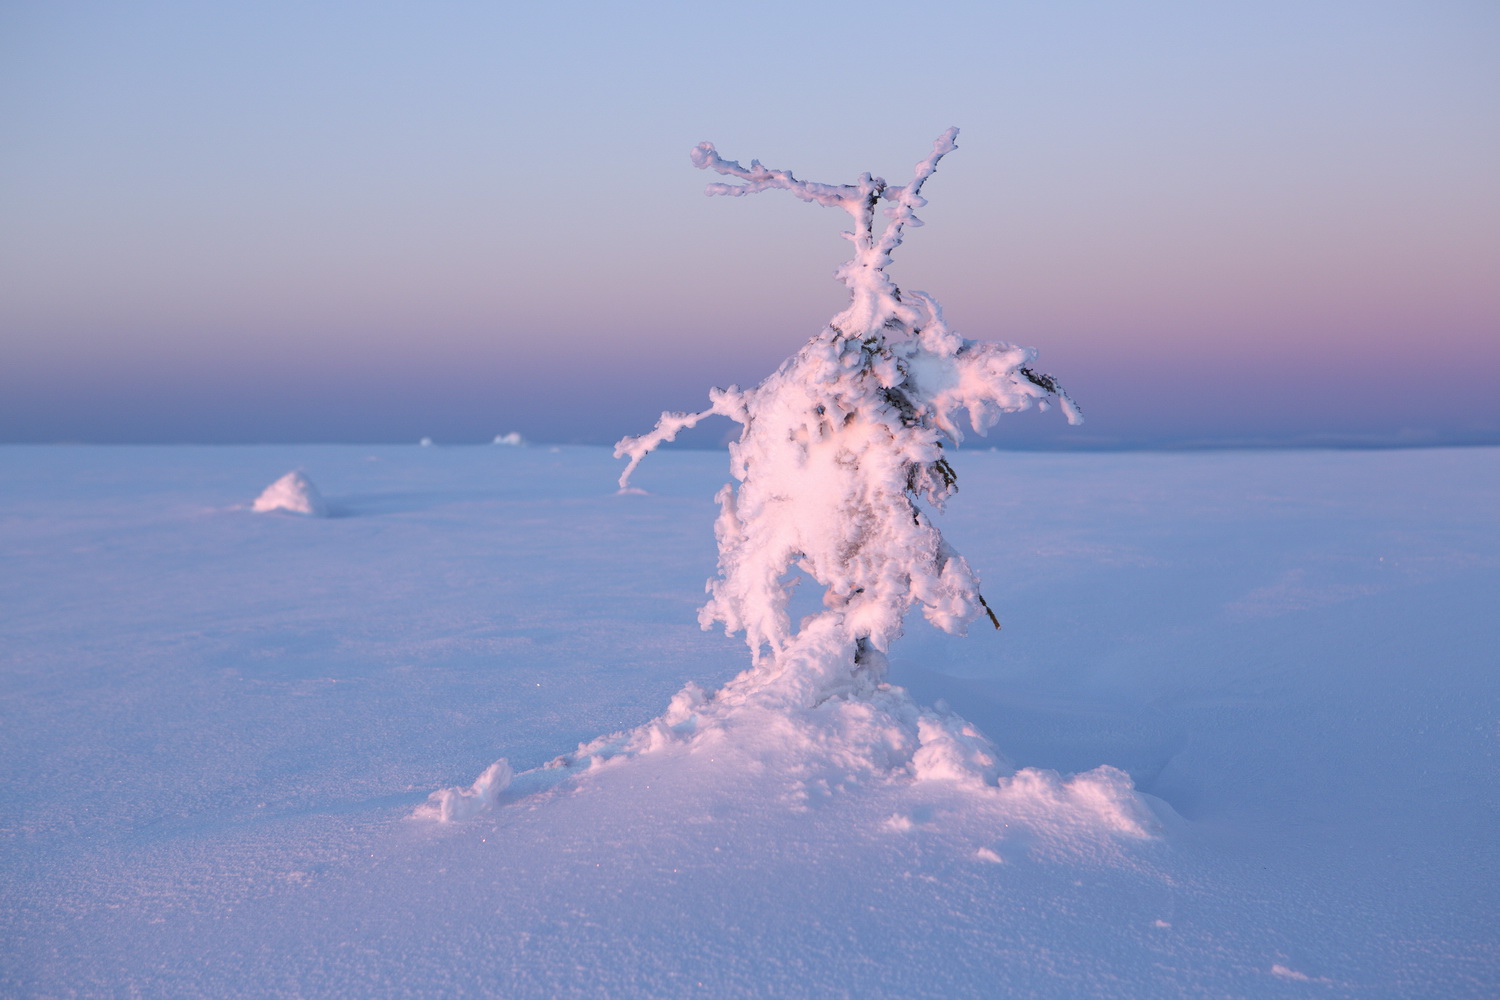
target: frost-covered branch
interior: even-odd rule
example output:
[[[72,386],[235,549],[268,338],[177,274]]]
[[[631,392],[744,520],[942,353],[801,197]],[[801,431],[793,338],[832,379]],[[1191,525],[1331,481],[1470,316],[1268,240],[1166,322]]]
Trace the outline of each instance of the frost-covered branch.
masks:
[[[619,485],[622,490],[629,488],[630,477],[643,458],[662,444],[673,441],[682,430],[689,429],[716,411],[711,409],[691,414],[678,411],[665,411],[653,430],[646,434],[638,436],[627,436],[616,444],[614,457],[620,458],[629,456],[630,460],[619,479]]]
[[[924,183],[932,176],[943,156],[956,149],[958,129],[954,126],[935,139],[931,153],[916,165],[913,180],[904,186],[889,186],[884,179],[864,173],[854,185],[835,185],[799,180],[788,170],[770,169],[753,159],[749,168],[720,156],[711,142],[700,143],[691,153],[693,165],[746,181],[742,184],[713,183],[706,188],[707,195],[742,196],[772,189],[784,189],[803,200],[847,211],[854,221],[853,231],[843,234],[855,244],[856,256],[838,270],[837,275],[851,290],[851,308],[833,322],[836,326],[878,327],[894,317],[910,319],[902,305],[902,293],[885,273],[893,250],[901,244],[903,228],[922,226],[914,211],[928,203],[919,194]],[[882,199],[895,203],[884,211],[889,220],[878,239],[875,235],[875,206]]]
[[[932,151],[927,158],[917,164],[913,181],[903,187],[887,188],[882,196],[897,203],[894,207],[886,209],[886,213],[891,219],[875,249],[882,259],[882,269],[889,261],[890,253],[903,242],[901,235],[903,227],[909,224],[915,228],[924,224],[914,214],[915,210],[928,204],[920,195],[921,187],[936,170],[938,163],[944,155],[955,150],[958,128],[949,129],[934,142]]]
[[[801,199],[830,207],[845,207],[865,196],[859,186],[823,184],[797,180],[790,171],[765,168],[758,160],[752,160],[749,169],[735,161],[723,160],[711,142],[702,142],[691,151],[692,164],[701,169],[710,169],[722,175],[737,177],[747,181],[742,185],[718,183],[709,185],[705,192],[710,195],[741,196],[775,188],[788,190]]]
[[[621,491],[628,489],[630,477],[643,458],[661,445],[673,441],[681,431],[690,429],[709,416],[722,415],[742,423],[746,422],[743,393],[735,385],[725,389],[712,389],[710,393],[711,407],[696,413],[665,411],[651,432],[638,436],[626,436],[615,445],[614,458],[627,457],[631,459],[618,480]]]

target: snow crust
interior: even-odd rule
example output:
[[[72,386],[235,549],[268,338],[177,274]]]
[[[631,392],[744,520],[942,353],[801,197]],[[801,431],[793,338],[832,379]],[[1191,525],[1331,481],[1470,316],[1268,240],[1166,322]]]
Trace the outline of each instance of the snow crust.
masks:
[[[0,995],[23,997],[729,997],[1323,998],[1477,1000],[1500,994],[1493,916],[1500,908],[1494,754],[1498,732],[1500,450],[1065,455],[963,451],[964,500],[941,514],[943,534],[985,573],[986,598],[1008,610],[1005,630],[954,638],[914,615],[889,651],[885,693],[800,707],[713,698],[745,670],[745,644],[693,625],[702,581],[715,562],[713,494],[723,481],[724,453],[663,450],[636,473],[645,496],[613,493],[618,464],[604,448],[418,447],[0,447],[0,942]],[[338,498],[342,516],[324,521],[247,517],[235,509],[278,469],[302,467]],[[495,803],[448,824],[407,818],[444,785]],[[484,762],[513,764],[511,783],[471,784]]]
[[[315,517],[326,517],[329,513],[328,507],[312,481],[301,470],[295,470],[284,475],[265,489],[253,503],[252,510],[256,512],[286,512]]]

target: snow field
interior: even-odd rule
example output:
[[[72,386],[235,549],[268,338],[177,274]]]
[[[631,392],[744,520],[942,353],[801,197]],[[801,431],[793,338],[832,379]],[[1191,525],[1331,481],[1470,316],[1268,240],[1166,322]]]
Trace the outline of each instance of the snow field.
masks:
[[[749,659],[742,643],[696,628],[724,454],[663,451],[637,473],[644,495],[614,495],[618,466],[602,448],[0,448],[0,713],[0,993],[21,996],[321,996],[1484,997],[1496,994],[1496,781],[1500,451],[1049,455],[958,451],[961,495],[940,520],[1006,627],[954,639],[916,620],[889,651],[891,688],[869,704],[835,698],[794,709],[730,696]],[[259,517],[244,507],[286,468],[301,468],[324,489],[331,518]],[[448,824],[410,818],[437,788],[464,788],[500,757],[516,774],[492,773],[486,807]]]

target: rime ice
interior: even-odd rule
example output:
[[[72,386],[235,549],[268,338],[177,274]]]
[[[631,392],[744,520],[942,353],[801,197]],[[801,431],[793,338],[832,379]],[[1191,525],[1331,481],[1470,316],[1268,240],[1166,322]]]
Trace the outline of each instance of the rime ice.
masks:
[[[724,160],[708,142],[693,149],[693,164],[745,182],[711,184],[707,194],[739,196],[774,189],[850,213],[855,254],[836,273],[851,293],[850,305],[772,375],[752,389],[714,389],[709,409],[695,414],[665,413],[652,433],[620,441],[616,454],[631,459],[619,482],[623,489],[644,455],[712,413],[742,424],[740,439],[730,446],[732,474],[738,482],[719,492],[719,570],[699,619],[705,628],[721,623],[728,633],[742,632],[758,662],[767,648],[778,663],[797,636],[786,609],[799,570],[823,587],[826,611],[862,666],[877,662],[869,651],[886,651],[913,604],[936,626],[957,635],[987,608],[971,566],[949,546],[916,499],[940,509],[957,485],[943,445],[961,441],[960,413],[982,434],[1000,415],[1059,399],[1071,423],[1082,422],[1077,408],[1051,377],[1030,370],[1033,349],[967,340],[946,327],[938,303],[923,291],[903,292],[886,272],[906,226],[920,226],[921,188],[955,145],[956,129],[946,131],[904,187],[864,173],[852,186],[798,181],[791,172]],[[876,233],[876,208],[884,201],[887,223]]]

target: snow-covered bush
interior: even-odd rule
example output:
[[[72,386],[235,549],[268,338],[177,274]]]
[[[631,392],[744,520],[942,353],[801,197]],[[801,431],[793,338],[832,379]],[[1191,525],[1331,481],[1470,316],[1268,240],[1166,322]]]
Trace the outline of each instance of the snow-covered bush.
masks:
[[[706,142],[691,153],[695,165],[745,182],[710,184],[707,194],[740,196],[780,188],[808,202],[844,209],[853,219],[854,256],[836,272],[851,293],[850,305],[758,387],[710,390],[710,408],[698,413],[665,412],[653,432],[619,441],[615,454],[630,460],[620,480],[622,490],[643,456],[713,413],[741,423],[740,439],[730,445],[733,483],[718,493],[719,576],[709,582],[710,599],[700,612],[700,624],[744,633],[759,668],[756,683],[795,679],[801,701],[879,682],[885,652],[913,604],[937,627],[958,635],[983,612],[998,627],[968,563],[948,545],[917,499],[940,510],[957,485],[943,445],[961,441],[960,414],[981,434],[1002,414],[1058,400],[1072,424],[1082,422],[1077,408],[1053,379],[1030,368],[1036,352],[1029,348],[967,340],[946,327],[938,303],[924,292],[901,290],[886,272],[906,226],[922,225],[913,212],[926,204],[920,193],[943,156],[955,149],[956,127],[939,137],[909,183],[897,187],[867,173],[850,186],[799,181],[788,171],[725,160]],[[825,611],[793,628],[786,609],[800,570],[823,587]],[[876,232],[877,208],[884,202],[887,222]]]
[[[743,427],[731,450],[732,482],[718,493],[719,570],[699,622],[746,634],[753,666],[715,692],[688,682],[661,716],[630,730],[600,737],[506,783],[510,766],[501,760],[474,785],[436,790],[413,816],[453,820],[594,772],[602,765],[704,744],[715,748],[707,758],[744,773],[776,773],[793,808],[832,790],[902,781],[963,796],[1004,824],[1023,821],[1149,837],[1155,823],[1123,773],[1107,766],[1065,779],[1053,772],[1014,769],[985,734],[942,705],[924,709],[899,687],[884,683],[885,653],[914,604],[938,627],[956,634],[988,610],[974,572],[943,538],[919,500],[940,509],[957,485],[943,445],[962,441],[961,419],[981,433],[1001,414],[1058,400],[1074,424],[1079,412],[1053,379],[1030,368],[1034,350],[966,340],[947,328],[936,301],[922,292],[902,292],[886,273],[892,252],[924,203],[920,189],[954,145],[955,128],[939,138],[909,184],[897,187],[866,174],[853,186],[800,182],[789,172],[726,161],[707,143],[694,149],[693,163],[746,182],[710,185],[708,193],[739,195],[780,187],[807,201],[844,208],[854,219],[855,256],[837,272],[851,291],[850,305],[758,387],[710,390],[711,407],[698,413],[665,412],[652,433],[619,441],[615,454],[631,459],[619,481],[622,493],[643,456],[713,413],[730,417]],[[824,608],[793,628],[787,608],[802,573],[822,587]],[[883,199],[889,221],[877,236],[874,219]],[[911,827],[903,813],[890,829]]]

